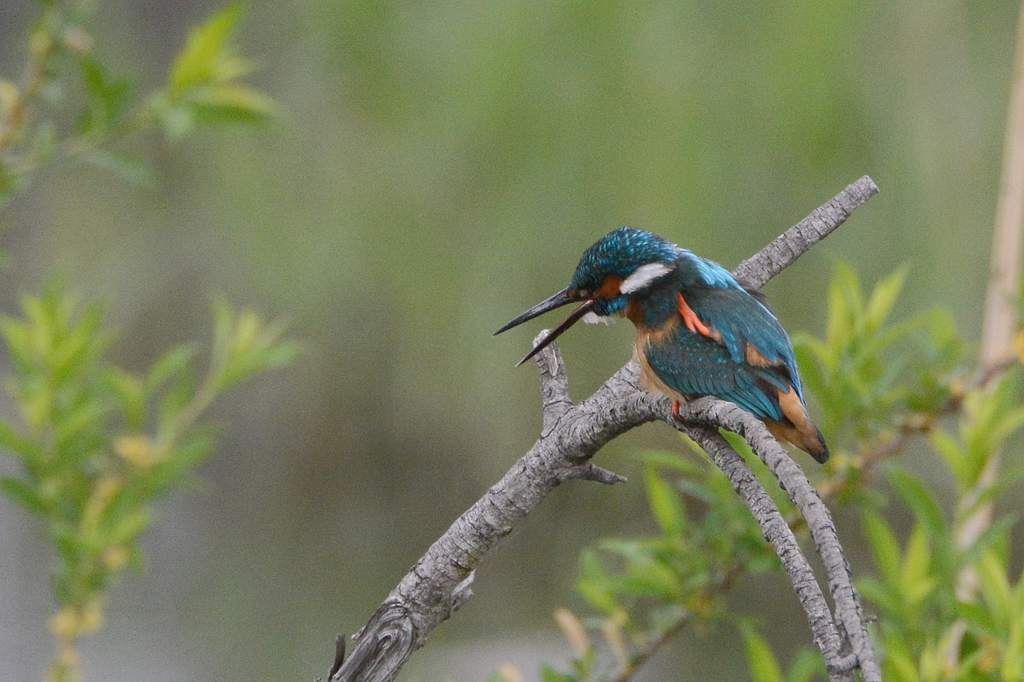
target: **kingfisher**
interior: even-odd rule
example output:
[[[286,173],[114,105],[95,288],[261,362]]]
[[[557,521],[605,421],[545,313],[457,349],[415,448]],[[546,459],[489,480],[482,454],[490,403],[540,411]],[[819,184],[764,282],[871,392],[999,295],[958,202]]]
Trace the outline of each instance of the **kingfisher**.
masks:
[[[520,360],[520,366],[581,319],[590,323],[607,322],[616,317],[626,317],[636,326],[635,356],[641,368],[644,387],[673,399],[673,415],[679,418],[681,403],[707,395],[734,403],[762,420],[776,439],[802,449],[823,464],[830,454],[821,432],[810,419],[790,338],[760,292],[743,285],[724,267],[651,232],[626,226],[608,233],[584,252],[568,286],[506,323],[494,334],[499,334],[551,310],[572,303],[580,303],[567,319]]]

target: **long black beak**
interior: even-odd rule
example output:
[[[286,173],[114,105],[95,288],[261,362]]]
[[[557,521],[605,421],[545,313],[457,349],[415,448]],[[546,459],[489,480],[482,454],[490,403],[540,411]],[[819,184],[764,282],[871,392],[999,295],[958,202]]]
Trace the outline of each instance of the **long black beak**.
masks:
[[[539,316],[549,311],[568,304],[574,301],[568,294],[568,289],[563,289],[541,302],[530,308],[504,325],[495,332],[494,335],[500,334],[529,320]]]
[[[564,289],[532,307],[503,326],[494,333],[496,335],[556,308],[566,305],[576,301],[567,294],[567,289]],[[587,300],[573,311],[563,323],[548,335],[518,362],[516,366],[521,365],[538,353],[573,325],[595,306],[595,301]]]

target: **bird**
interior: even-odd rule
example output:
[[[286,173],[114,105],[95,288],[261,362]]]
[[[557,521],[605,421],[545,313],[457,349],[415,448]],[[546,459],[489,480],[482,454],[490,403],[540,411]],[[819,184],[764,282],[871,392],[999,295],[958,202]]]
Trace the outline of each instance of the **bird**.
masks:
[[[581,319],[592,324],[624,316],[636,326],[635,357],[641,368],[641,381],[649,391],[666,395],[673,401],[672,414],[679,419],[682,403],[707,395],[736,404],[763,421],[776,439],[805,451],[822,464],[830,455],[823,435],[809,416],[799,372],[790,338],[760,292],[739,282],[726,268],[649,231],[624,225],[601,238],[584,252],[567,286],[497,329],[495,336],[558,307],[580,303],[564,322],[533,347],[517,364],[523,364]]]

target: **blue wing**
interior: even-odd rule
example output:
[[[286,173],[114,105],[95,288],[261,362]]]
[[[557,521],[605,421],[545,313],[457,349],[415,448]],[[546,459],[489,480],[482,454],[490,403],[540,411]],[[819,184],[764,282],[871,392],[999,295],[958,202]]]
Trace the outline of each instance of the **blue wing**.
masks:
[[[760,418],[781,421],[784,416],[776,397],[779,391],[787,392],[789,383],[773,368],[759,367],[743,362],[737,362],[725,346],[712,339],[690,331],[680,323],[672,332],[670,336],[656,343],[648,343],[645,348],[646,359],[651,368],[666,385],[687,398],[709,395],[735,403]]]
[[[724,267],[685,251],[680,259],[677,278],[679,318],[669,320],[669,325],[644,333],[648,336],[640,348],[651,370],[670,390],[687,397],[709,395],[733,402],[765,421],[774,435],[803,449],[822,463],[829,458],[828,448],[820,432],[808,415],[798,370],[790,339],[773,313],[755,292],[747,291]]]
[[[774,367],[792,384],[803,402],[802,387],[795,358],[789,337],[773,313],[763,304],[742,288],[724,288],[695,286],[682,292],[686,302],[704,323],[717,332],[721,342],[734,362]]]
[[[746,289],[721,265],[684,250],[682,265],[681,292],[689,306],[703,322],[716,330],[720,341],[727,349],[734,362],[752,362],[779,367],[785,371],[803,403],[802,387],[790,339],[775,316],[767,306]],[[756,352],[751,355],[749,346]]]

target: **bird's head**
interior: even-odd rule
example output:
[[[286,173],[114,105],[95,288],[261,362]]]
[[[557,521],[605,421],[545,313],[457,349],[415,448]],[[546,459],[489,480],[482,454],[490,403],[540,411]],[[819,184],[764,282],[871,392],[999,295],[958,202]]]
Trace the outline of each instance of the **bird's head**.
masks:
[[[584,252],[568,286],[516,317],[498,330],[498,334],[551,310],[575,302],[582,302],[559,327],[546,337],[521,360],[521,364],[537,353],[579,320],[588,316],[599,318],[624,314],[631,298],[643,298],[676,268],[681,251],[678,246],[650,232],[630,227],[621,227],[603,237]]]

